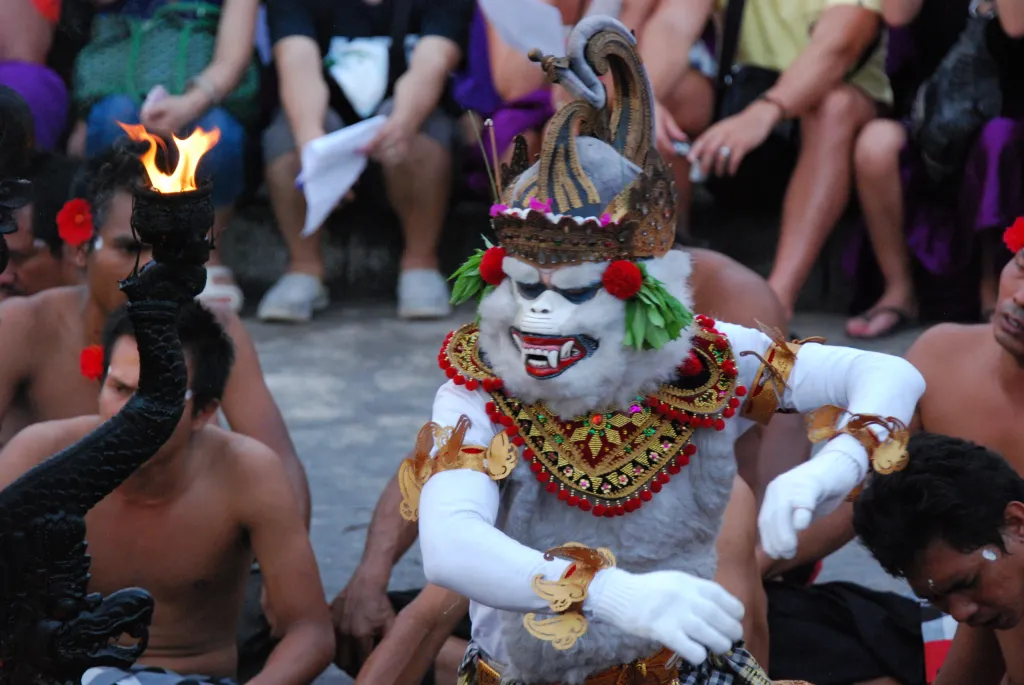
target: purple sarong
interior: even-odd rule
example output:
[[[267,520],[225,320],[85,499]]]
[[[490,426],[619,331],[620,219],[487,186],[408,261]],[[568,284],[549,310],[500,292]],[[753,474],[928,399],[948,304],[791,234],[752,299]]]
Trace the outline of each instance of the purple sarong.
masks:
[[[526,131],[541,129],[554,112],[550,102],[550,95],[548,89],[540,89],[513,102],[505,103],[495,89],[492,81],[486,21],[478,8],[472,22],[465,69],[455,77],[453,92],[456,102],[463,108],[474,112],[484,119],[490,118],[494,124],[496,144],[499,156],[509,147],[517,135]],[[474,191],[486,194],[490,183],[483,167],[484,159],[483,154],[478,145],[473,145],[467,156],[467,183]],[[489,141],[485,141],[488,160],[490,156]]]
[[[59,142],[67,124],[69,102],[67,89],[61,78],[53,71],[46,66],[27,62],[13,61],[0,62],[0,85],[5,85],[18,93],[27,103],[33,115],[36,144],[39,149],[50,151],[54,150]]]

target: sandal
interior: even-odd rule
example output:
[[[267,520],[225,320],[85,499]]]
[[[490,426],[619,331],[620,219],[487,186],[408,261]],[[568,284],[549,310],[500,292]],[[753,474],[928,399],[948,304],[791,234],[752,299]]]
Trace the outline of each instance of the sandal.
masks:
[[[916,325],[916,316],[902,308],[893,306],[879,306],[853,318],[869,324],[874,319],[880,315],[888,313],[895,315],[896,319],[890,326],[870,335],[853,334],[847,329],[846,333],[848,337],[856,339],[881,339],[889,337]]]
[[[204,289],[197,298],[202,304],[222,306],[230,309],[237,314],[241,310],[244,303],[244,296],[239,286],[235,283],[233,274],[229,267],[221,265],[206,266],[207,280]]]

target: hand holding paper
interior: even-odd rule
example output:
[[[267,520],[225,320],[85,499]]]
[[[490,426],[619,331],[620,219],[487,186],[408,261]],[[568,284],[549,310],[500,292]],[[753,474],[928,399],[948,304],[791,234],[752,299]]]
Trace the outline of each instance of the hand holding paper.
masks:
[[[377,116],[311,141],[302,149],[302,170],[297,180],[303,189],[307,204],[306,219],[302,234],[306,236],[314,234],[363,173],[367,164],[367,157],[362,151],[375,137],[387,119],[383,116]]]

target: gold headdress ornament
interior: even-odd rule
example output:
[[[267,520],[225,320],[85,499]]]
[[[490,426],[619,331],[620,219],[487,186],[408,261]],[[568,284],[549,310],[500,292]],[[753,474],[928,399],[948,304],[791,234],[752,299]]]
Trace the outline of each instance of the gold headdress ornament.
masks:
[[[553,115],[537,162],[530,166],[524,138],[517,136],[512,163],[504,166],[499,177],[506,180],[499,202],[491,207],[492,224],[500,245],[477,251],[454,275],[453,305],[484,296],[504,280],[503,261],[507,255],[541,269],[586,263],[610,263],[601,280],[605,290],[627,303],[625,345],[637,349],[657,349],[680,336],[694,316],[651,275],[642,261],[665,256],[675,242],[676,206],[672,172],[654,148],[653,96],[632,34],[619,22],[606,16],[591,16],[578,23],[569,38],[566,57],[544,56],[534,50],[529,57],[540,63],[551,82],[560,84],[579,97]],[[600,77],[610,72],[612,79],[612,102]]]

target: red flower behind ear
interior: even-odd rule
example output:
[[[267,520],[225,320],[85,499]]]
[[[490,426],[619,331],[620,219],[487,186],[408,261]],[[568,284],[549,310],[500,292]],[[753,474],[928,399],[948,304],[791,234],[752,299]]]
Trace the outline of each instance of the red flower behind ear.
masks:
[[[1024,248],[1024,217],[1018,217],[1011,226],[1006,229],[1003,236],[1004,242],[1009,250],[1015,254]]]
[[[628,300],[634,297],[639,291],[643,282],[643,274],[638,266],[634,262],[627,260],[618,260],[611,263],[604,272],[602,279],[603,286],[613,296],[621,300]]]
[[[103,348],[99,345],[92,345],[83,349],[80,355],[80,369],[83,376],[88,379],[95,381],[100,379],[103,374]]]
[[[62,240],[71,247],[76,248],[92,238],[94,231],[93,217],[90,204],[85,199],[75,198],[66,203],[56,217],[59,235]]]
[[[506,255],[506,249],[499,247],[492,247],[485,251],[481,259],[479,270],[481,278],[488,284],[494,286],[500,285],[505,277],[503,269],[503,261]]]

